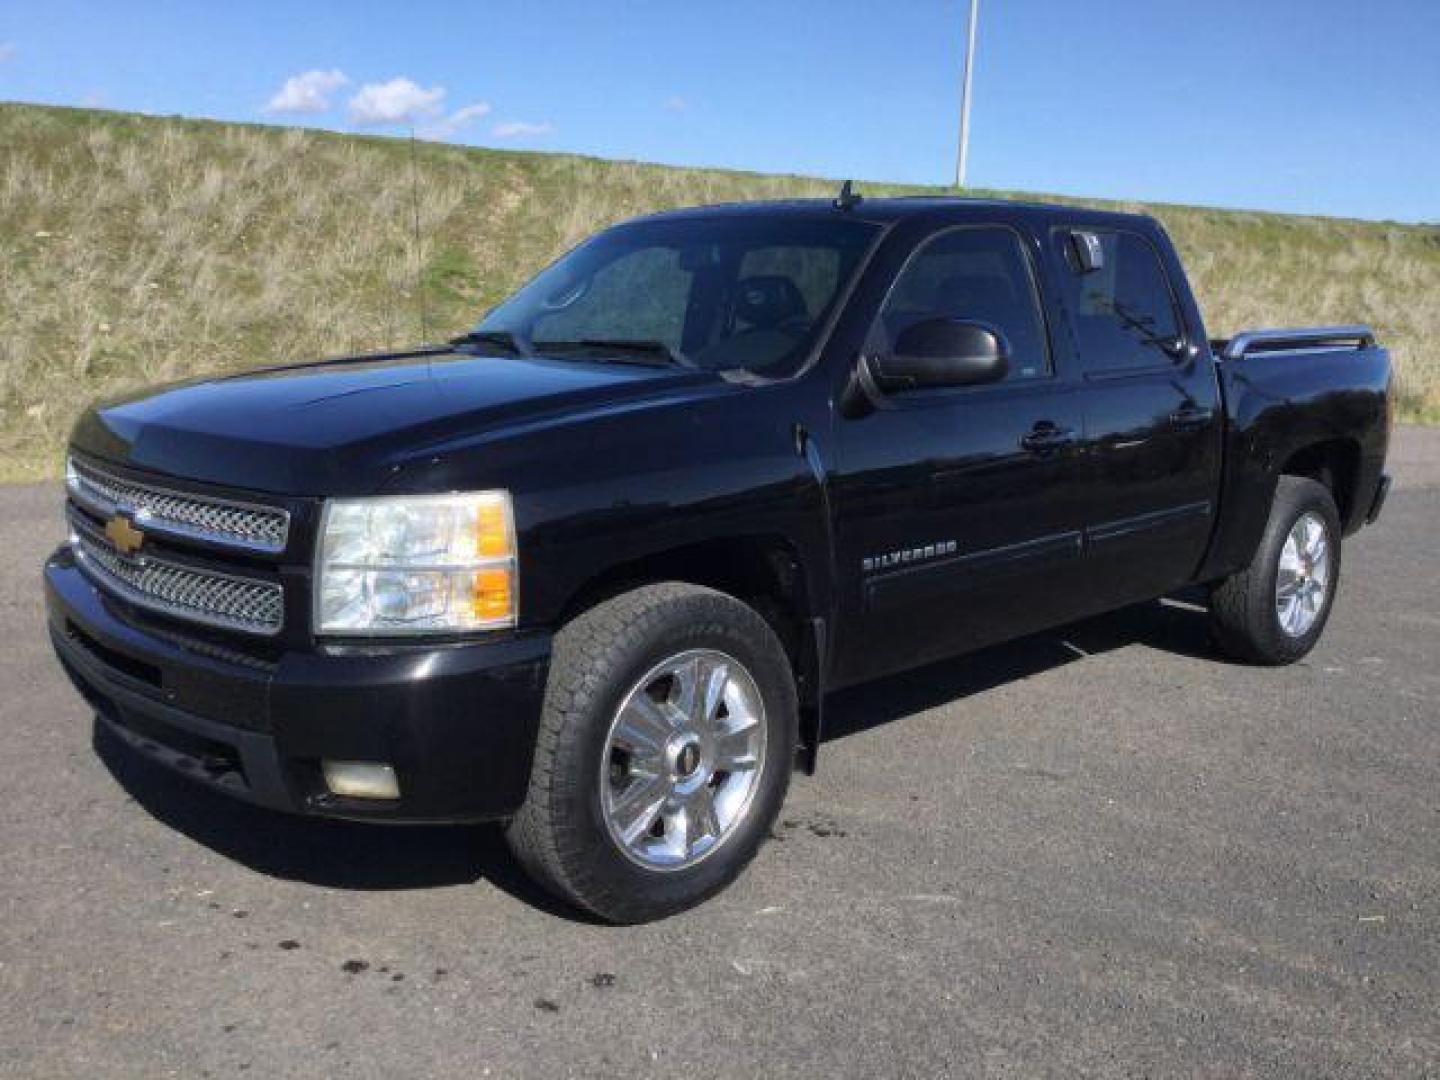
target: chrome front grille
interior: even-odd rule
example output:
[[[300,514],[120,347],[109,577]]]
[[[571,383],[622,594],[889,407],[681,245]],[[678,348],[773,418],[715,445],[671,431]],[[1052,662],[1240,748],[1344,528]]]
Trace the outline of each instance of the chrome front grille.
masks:
[[[194,622],[256,634],[274,635],[282,629],[284,618],[283,588],[274,582],[199,568],[149,554],[125,555],[115,548],[101,530],[82,514],[73,510],[69,514],[73,549],[81,565],[102,587],[139,607]]]
[[[145,531],[205,541],[245,551],[271,554],[283,552],[289,536],[289,513],[283,509],[203,496],[125,479],[73,457],[67,462],[67,485],[73,499],[104,518],[125,510]]]

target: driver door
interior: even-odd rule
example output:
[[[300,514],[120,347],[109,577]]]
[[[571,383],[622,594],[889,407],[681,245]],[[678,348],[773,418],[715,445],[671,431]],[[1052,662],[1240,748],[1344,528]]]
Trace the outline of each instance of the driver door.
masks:
[[[835,658],[836,682],[851,682],[907,668],[1066,620],[1078,609],[1082,516],[1077,478],[1083,409],[1075,385],[1057,370],[1036,274],[1036,242],[1012,227],[990,224],[940,229],[917,247],[897,277],[866,342],[867,354],[891,348],[898,333],[924,319],[953,318],[982,322],[999,331],[1010,351],[1009,373],[1002,382],[958,388],[928,388],[886,395],[861,415],[837,421],[837,464],[832,490],[842,614]]]

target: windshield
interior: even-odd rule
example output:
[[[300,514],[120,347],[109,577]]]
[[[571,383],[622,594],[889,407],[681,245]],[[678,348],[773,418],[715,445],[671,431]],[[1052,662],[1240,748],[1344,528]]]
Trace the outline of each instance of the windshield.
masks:
[[[616,362],[678,363],[706,370],[744,370],[779,378],[798,371],[878,230],[877,226],[848,219],[776,217],[714,217],[640,221],[615,227],[590,239],[557,261],[483,319],[470,339],[484,345],[505,342],[524,352],[606,358]]]

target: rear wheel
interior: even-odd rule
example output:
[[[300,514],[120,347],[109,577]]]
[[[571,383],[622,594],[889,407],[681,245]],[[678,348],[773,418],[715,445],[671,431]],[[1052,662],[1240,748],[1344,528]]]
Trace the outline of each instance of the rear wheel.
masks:
[[[1216,586],[1212,594],[1211,612],[1217,642],[1226,653],[1248,662],[1277,665],[1293,662],[1307,654],[1319,639],[1331,611],[1340,575],[1341,531],[1338,513],[1328,488],[1308,478],[1282,476],[1279,482],[1266,529],[1249,566]]]
[[[567,625],[557,636],[527,801],[506,832],[511,848],[536,879],[565,899],[611,922],[636,922],[663,917],[702,901],[731,882],[756,853],[783,801],[794,756],[796,701],[789,660],[768,623],[744,603],[712,590],[675,583],[643,587],[601,604]]]

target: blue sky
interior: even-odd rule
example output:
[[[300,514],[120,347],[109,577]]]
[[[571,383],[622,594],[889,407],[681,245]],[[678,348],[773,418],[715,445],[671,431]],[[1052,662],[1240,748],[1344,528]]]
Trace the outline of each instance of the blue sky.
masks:
[[[0,0],[0,98],[395,133],[386,116],[413,115],[430,135],[480,145],[576,151],[612,157],[909,182],[946,183],[954,170],[956,112],[965,0],[512,0],[265,3]],[[1440,220],[1440,0],[982,0],[969,179],[985,187],[1407,220]]]

